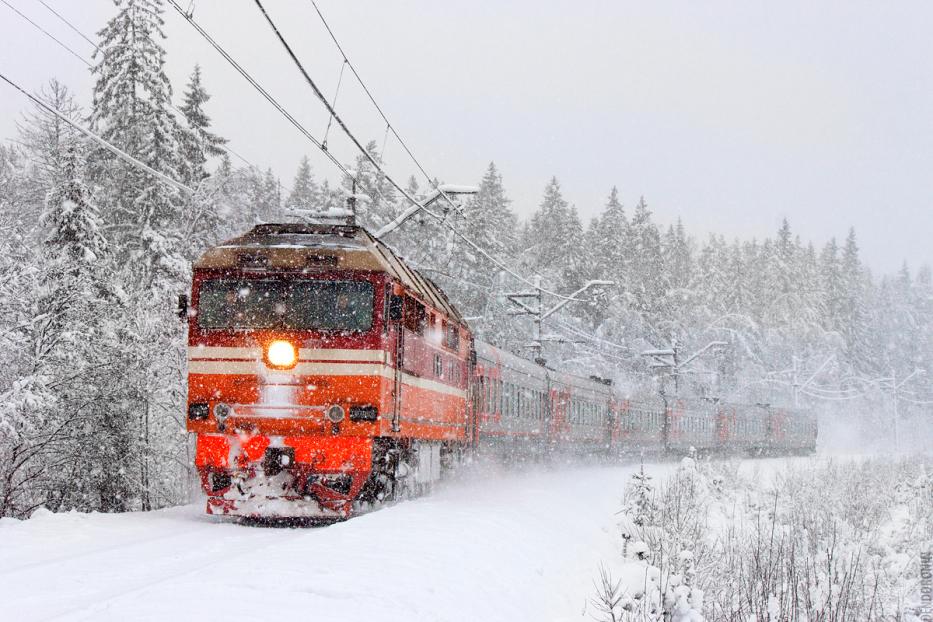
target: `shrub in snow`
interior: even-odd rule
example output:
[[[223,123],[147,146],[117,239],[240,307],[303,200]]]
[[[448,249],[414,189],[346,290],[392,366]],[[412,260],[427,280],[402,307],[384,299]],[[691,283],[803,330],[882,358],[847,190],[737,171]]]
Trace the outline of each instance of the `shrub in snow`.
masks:
[[[604,578],[596,583],[601,620],[720,620],[727,621],[822,620],[908,620],[919,603],[919,555],[933,538],[933,500],[930,493],[929,459],[914,458],[898,461],[880,459],[813,463],[756,481],[742,477],[733,462],[700,463],[686,458],[675,472],[655,489],[649,490],[644,485],[651,477],[640,470],[629,484],[620,524],[623,538],[622,562],[601,571]],[[637,525],[634,515],[651,506],[650,523],[642,512]]]

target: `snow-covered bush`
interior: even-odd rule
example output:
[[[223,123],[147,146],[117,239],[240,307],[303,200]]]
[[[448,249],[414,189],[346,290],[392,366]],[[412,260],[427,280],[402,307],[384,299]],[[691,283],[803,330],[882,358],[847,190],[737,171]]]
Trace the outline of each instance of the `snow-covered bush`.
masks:
[[[820,462],[789,467],[771,477],[751,477],[727,462],[700,463],[687,458],[671,476],[655,489],[644,486],[651,478],[641,470],[629,483],[620,520],[621,558],[601,570],[593,603],[602,620],[710,620],[757,622],[784,620],[907,620],[918,599],[919,554],[933,536],[930,461],[913,457],[898,461],[883,459]],[[644,508],[651,507],[651,522],[646,522]]]

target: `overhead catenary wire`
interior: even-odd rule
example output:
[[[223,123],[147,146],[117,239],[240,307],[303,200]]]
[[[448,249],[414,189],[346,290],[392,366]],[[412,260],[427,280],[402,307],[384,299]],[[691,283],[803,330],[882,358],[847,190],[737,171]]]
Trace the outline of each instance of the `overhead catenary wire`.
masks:
[[[450,198],[439,186],[422,165],[409,147],[391,123],[386,115],[346,54],[343,49],[326,19],[314,0],[311,3],[343,59],[345,64],[350,67],[351,71],[363,90],[386,124],[386,133],[383,143],[383,152],[390,131],[431,186],[455,209],[457,209]]]
[[[902,396],[897,399],[913,404],[918,405],[933,405],[933,400],[918,400],[905,397]]]
[[[354,66],[347,56],[326,19],[314,0],[310,0],[312,5],[347,66],[348,66],[363,90],[386,124],[388,132],[391,132],[419,170],[433,187],[436,189],[433,179],[421,164],[407,144],[399,134],[375,99],[371,92],[364,82]]]
[[[632,348],[606,340],[595,335],[588,333],[565,322],[557,320],[554,323],[558,330],[562,330],[573,335],[587,340],[595,344],[614,348],[631,352]],[[422,272],[434,273],[446,279],[457,282],[475,290],[487,292],[494,292],[499,291],[494,287],[480,284],[435,268],[428,267],[413,263],[413,267]],[[628,360],[617,357],[621,360]]]
[[[28,22],[38,30],[81,61],[90,68],[94,66],[92,62],[76,51],[62,42],[36,23],[24,17]],[[79,29],[70,21],[65,17],[56,11],[42,0],[37,0],[47,8],[60,20],[94,47],[96,51],[100,52],[100,48],[95,44]],[[236,151],[225,144],[220,146],[222,150],[240,160],[250,168],[259,171],[258,167]],[[170,102],[169,105],[176,113],[183,117],[184,113],[178,108]],[[8,6],[11,6],[4,0],[0,0],[2,2]]]
[[[152,168],[91,131],[83,127],[20,86],[5,75],[0,72],[0,80],[2,80],[24,95],[34,103],[106,149],[129,164],[145,171],[164,183],[184,192],[195,194],[195,190],[184,184]]]
[[[333,99],[332,106],[336,106],[337,99],[339,95],[347,62],[344,62],[341,66]],[[322,145],[326,148],[328,138],[334,117],[331,114],[328,118],[328,122],[324,134]]]
[[[507,265],[474,242],[449,223],[446,218],[433,212],[420,203],[404,188],[389,175],[352,132],[330,104],[320,88],[311,77],[265,8],[260,0],[253,0],[283,47],[317,97],[358,150],[385,179],[414,206],[416,206],[451,230],[453,234],[475,251],[485,257],[499,268],[522,282],[550,295],[564,300],[581,301],[579,299],[564,295],[544,288],[513,270]],[[194,21],[181,10],[175,0],[168,0],[185,19],[197,27]],[[438,187],[439,194],[456,210],[456,204]],[[325,146],[316,141],[315,143],[325,154],[330,155]]]
[[[812,393],[807,389],[805,389],[800,392],[812,398],[831,401],[845,401],[854,399],[858,399],[864,397],[864,394],[859,394],[848,396],[829,396]]]
[[[80,36],[87,42],[95,48],[95,50],[99,51],[99,47],[88,37],[76,27],[67,19],[44,1],[46,0],[39,0],[37,1],[61,20],[72,30]]]
[[[38,30],[54,41],[61,47],[90,67],[91,63],[84,58],[74,50],[60,40],[12,5],[6,0],[0,0],[5,5]]]
[[[245,79],[302,134],[319,149],[323,152],[328,159],[345,175],[349,178],[354,177],[346,167],[317,139],[298,121],[250,74],[215,40],[187,13],[179,5],[176,0],[168,0],[170,5]]]

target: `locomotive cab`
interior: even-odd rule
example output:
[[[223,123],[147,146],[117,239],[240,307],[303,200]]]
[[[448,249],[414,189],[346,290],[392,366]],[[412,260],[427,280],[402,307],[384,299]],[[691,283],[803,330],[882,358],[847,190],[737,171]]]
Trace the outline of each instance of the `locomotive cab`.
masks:
[[[208,250],[195,265],[187,319],[189,328],[187,428],[196,435],[196,463],[211,513],[259,516],[346,518],[355,500],[386,491],[384,463],[394,461],[396,472],[424,466],[419,472],[436,473],[441,442],[459,442],[467,438],[465,369],[470,338],[460,317],[435,285],[400,262],[392,252],[359,227],[326,225],[260,225],[245,235]],[[428,465],[416,454],[413,467],[398,467],[414,445],[428,447]],[[448,336],[432,337],[442,329]],[[423,369],[428,358],[433,368]]]

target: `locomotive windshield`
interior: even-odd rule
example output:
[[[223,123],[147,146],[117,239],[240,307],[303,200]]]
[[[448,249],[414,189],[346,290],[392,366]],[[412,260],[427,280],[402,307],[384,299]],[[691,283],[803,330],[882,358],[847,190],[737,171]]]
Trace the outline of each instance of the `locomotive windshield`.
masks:
[[[203,329],[263,329],[267,328],[359,332],[368,330],[372,327],[374,294],[372,283],[356,281],[265,280],[235,279],[208,280],[201,284],[198,307],[198,324]]]

